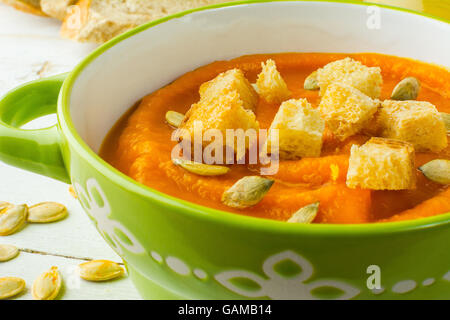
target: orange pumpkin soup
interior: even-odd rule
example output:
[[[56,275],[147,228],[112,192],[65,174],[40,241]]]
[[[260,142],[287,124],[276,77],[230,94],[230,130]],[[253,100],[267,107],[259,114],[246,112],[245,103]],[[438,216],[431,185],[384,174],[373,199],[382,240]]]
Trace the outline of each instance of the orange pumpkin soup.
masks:
[[[450,72],[440,67],[408,59],[378,54],[346,54],[287,53],[281,54],[244,56],[233,60],[215,62],[184,75],[165,87],[147,96],[115,125],[105,140],[100,152],[101,156],[120,171],[145,185],[175,197],[209,207],[244,215],[286,221],[300,208],[315,202],[320,202],[319,211],[313,223],[350,224],[407,220],[450,212],[450,190],[448,186],[432,182],[417,169],[417,185],[415,189],[398,191],[383,191],[352,189],[346,186],[346,180],[351,145],[363,145],[370,137],[362,134],[354,135],[341,142],[329,130],[325,129],[321,156],[316,158],[305,158],[280,162],[278,171],[272,178],[275,182],[270,190],[258,204],[246,209],[233,209],[221,203],[222,194],[242,177],[258,174],[252,166],[234,164],[226,175],[210,177],[195,175],[172,163],[171,152],[176,143],[170,140],[173,130],[165,121],[165,113],[170,110],[185,114],[193,104],[199,100],[199,87],[219,74],[234,68],[240,68],[250,82],[254,83],[261,68],[261,63],[270,58],[274,60],[294,99],[305,98],[316,108],[320,102],[319,91],[307,91],[302,87],[306,77],[314,71],[333,61],[350,57],[370,67],[375,66],[382,67],[383,84],[380,100],[388,99],[397,83],[404,78],[412,76],[420,80],[422,86],[417,100],[431,102],[441,112],[450,113]],[[280,103],[269,103],[259,98],[255,114],[261,128],[268,129],[279,108]],[[437,154],[429,152],[416,153],[415,166],[418,167],[434,159],[450,159],[450,146]]]

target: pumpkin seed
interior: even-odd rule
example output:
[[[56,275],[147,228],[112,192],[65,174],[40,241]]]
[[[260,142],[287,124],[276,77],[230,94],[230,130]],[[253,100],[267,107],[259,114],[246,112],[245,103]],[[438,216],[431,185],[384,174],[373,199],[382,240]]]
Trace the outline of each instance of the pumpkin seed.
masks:
[[[62,219],[67,216],[67,210],[65,206],[61,204],[54,202],[44,202],[31,206],[29,209],[28,222],[37,223],[45,223],[54,222]]]
[[[32,288],[32,295],[35,300],[54,300],[57,296],[61,288],[62,284],[62,280],[57,267],[53,266],[49,270],[41,274],[34,282]]]
[[[172,111],[168,111],[165,116],[167,122],[172,126],[178,128],[181,124],[184,119],[185,115],[182,114],[178,112]]]
[[[263,178],[259,176],[248,176],[243,178],[236,182],[233,186],[223,193],[222,198],[222,202],[226,205],[230,207],[241,209],[250,207],[255,205],[260,202],[270,189],[274,182],[274,180]]]
[[[8,202],[2,202],[1,200],[0,205],[0,212],[6,208],[12,206],[12,204]]]
[[[412,77],[408,77],[399,82],[392,92],[391,99],[394,100],[413,100],[417,99],[420,89],[421,86],[419,81],[416,78]]]
[[[12,205],[0,211],[0,236],[6,236],[14,233],[20,229],[23,226],[27,219],[28,213],[28,209],[27,205]]]
[[[3,262],[11,260],[16,257],[19,253],[19,252],[18,248],[12,245],[1,245],[0,243],[0,262]]]
[[[317,71],[315,71],[309,75],[305,80],[304,85],[304,89],[309,90],[318,90],[320,89],[317,77]]]
[[[0,278],[0,300],[6,299],[17,295],[23,291],[26,285],[24,280],[20,278],[14,277],[3,277],[5,278]]]
[[[319,208],[319,202],[317,202],[306,206],[302,208],[292,215],[292,217],[286,222],[291,223],[296,223],[309,224],[313,222],[317,215]]]
[[[438,160],[433,160],[420,167],[419,170],[430,180],[437,183],[445,185],[450,184],[450,160],[436,159]]]
[[[448,134],[450,133],[450,114],[445,113],[441,112],[440,114],[443,120]]]
[[[173,159],[173,163],[179,166],[192,173],[203,176],[217,176],[227,174],[230,170],[230,168],[224,166],[212,165],[205,164],[191,161],[186,159],[176,158],[178,159]]]
[[[79,265],[79,273],[80,277],[86,280],[91,281],[105,281],[117,278],[124,274],[124,269],[118,264],[114,262],[106,260],[93,260]]]

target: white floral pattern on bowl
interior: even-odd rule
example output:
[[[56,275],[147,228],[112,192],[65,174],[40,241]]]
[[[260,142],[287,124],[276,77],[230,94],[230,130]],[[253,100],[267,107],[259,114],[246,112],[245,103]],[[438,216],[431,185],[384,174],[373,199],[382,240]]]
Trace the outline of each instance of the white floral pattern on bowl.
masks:
[[[79,183],[75,182],[74,187],[81,200],[81,201],[91,218],[96,221],[97,227],[103,237],[109,240],[118,254],[123,254],[123,249],[136,254],[144,253],[145,249],[127,228],[117,221],[109,218],[111,211],[111,207],[107,199],[107,198],[99,184],[94,178],[89,178],[86,183],[86,192],[84,189]],[[98,193],[102,203],[98,203],[95,198],[93,193],[94,191]],[[120,232],[126,237],[128,241],[123,241],[118,232]]]

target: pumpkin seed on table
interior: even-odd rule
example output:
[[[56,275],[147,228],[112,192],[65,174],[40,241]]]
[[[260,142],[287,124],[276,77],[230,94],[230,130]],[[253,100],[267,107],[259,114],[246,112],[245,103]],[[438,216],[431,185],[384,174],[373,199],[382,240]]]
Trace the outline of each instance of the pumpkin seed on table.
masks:
[[[10,206],[12,206],[12,204],[8,202],[6,202],[0,201],[0,211],[1,211]]]
[[[437,183],[445,185],[450,184],[450,160],[438,159],[437,160],[433,160],[420,167],[419,170],[430,180]]]
[[[79,265],[79,274],[81,278],[90,281],[96,281],[94,282],[111,280],[122,276],[124,273],[124,269],[118,264],[114,262],[106,260],[93,260]]]
[[[20,278],[14,277],[3,277],[5,278],[0,278],[0,300],[10,298],[19,294],[25,289],[26,284],[24,280]]]
[[[319,208],[319,202],[317,202],[306,206],[302,208],[292,215],[292,217],[286,222],[291,223],[295,223],[308,224],[312,223],[317,216]]]
[[[0,236],[5,236],[10,235],[14,233],[20,229],[25,223],[27,219],[28,215],[28,209],[27,205],[12,205],[0,211]]]
[[[231,169],[225,166],[210,165],[191,161],[184,159],[178,158],[173,160],[174,164],[179,166],[192,173],[203,176],[217,176],[227,174]]]
[[[0,244],[0,262],[5,262],[11,260],[16,257],[19,253],[19,252],[18,248],[12,245]]]
[[[172,126],[178,128],[181,124],[184,119],[185,115],[181,113],[173,111],[168,111],[165,116],[167,122]]]
[[[61,204],[54,202],[44,202],[31,206],[29,209],[28,222],[35,223],[48,223],[57,221],[62,219],[67,216],[67,210],[65,206]]]
[[[230,207],[241,209],[251,207],[259,203],[264,197],[273,185],[274,180],[269,179],[258,176],[248,176],[243,178],[238,181],[230,188],[223,193],[222,198],[222,203]]]
[[[32,288],[32,295],[35,300],[54,300],[58,295],[60,291],[62,284],[62,279],[58,271],[57,267],[53,266],[47,271],[41,274],[34,282]]]
[[[317,77],[318,73],[319,72],[315,71],[312,73],[305,79],[304,84],[304,89],[309,90],[318,90],[320,89]]]
[[[441,112],[440,114],[444,122],[447,132],[448,135],[450,132],[450,114]]]
[[[397,100],[401,101],[408,100],[413,100],[417,99],[420,89],[421,86],[419,81],[416,78],[412,77],[407,77],[398,83],[397,85],[394,89],[392,93],[391,98],[393,100]]]

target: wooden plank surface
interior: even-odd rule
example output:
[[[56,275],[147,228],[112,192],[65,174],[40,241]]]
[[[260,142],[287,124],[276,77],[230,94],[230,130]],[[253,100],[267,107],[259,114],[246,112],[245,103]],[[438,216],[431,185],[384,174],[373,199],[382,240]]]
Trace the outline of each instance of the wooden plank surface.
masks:
[[[106,259],[121,262],[120,258],[115,254],[99,235],[79,204],[68,192],[68,185],[63,183],[0,163],[0,201],[31,204],[46,201],[54,201],[62,203],[68,207],[69,215],[67,219],[56,223],[43,225],[28,225],[20,232],[10,236],[0,238],[0,243],[15,245],[23,250],[17,258],[11,261],[0,263],[0,276],[19,276],[27,281],[27,291],[17,299],[31,299],[30,290],[33,280],[40,274],[54,265],[59,267],[65,281],[65,288],[59,298],[64,299],[136,299],[140,298],[129,278],[125,277],[116,281],[104,283],[90,283],[80,279],[74,274],[76,266],[88,259]],[[16,86],[25,82],[60,73],[69,71],[85,56],[96,47],[91,44],[81,44],[59,38],[59,21],[25,14],[0,4],[0,97]],[[46,117],[46,119],[34,121],[28,128],[44,127],[54,122],[56,117]]]

